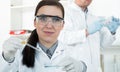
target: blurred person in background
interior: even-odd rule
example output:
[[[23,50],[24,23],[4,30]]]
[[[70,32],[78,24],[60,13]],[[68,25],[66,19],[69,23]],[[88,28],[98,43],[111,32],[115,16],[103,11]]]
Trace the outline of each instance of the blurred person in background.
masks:
[[[88,6],[91,4],[92,0],[74,0],[74,2],[70,4],[69,3],[67,7],[65,7],[65,24],[63,29],[59,37],[59,41],[60,40],[65,43],[69,46],[75,47],[73,48],[75,49],[71,50],[72,52],[71,56],[72,56],[76,59],[84,61],[87,65],[87,72],[99,72],[101,71],[100,62],[100,48],[106,48],[112,44],[115,39],[115,33],[119,25],[119,22],[114,20],[112,21],[107,22],[104,18],[95,16],[90,13],[88,9]]]
[[[21,42],[22,42],[22,40],[16,37],[11,37],[4,42],[0,59],[0,64],[2,67],[1,69],[0,67],[0,72],[86,72],[86,66],[84,62],[76,60],[70,56],[71,48],[67,46],[62,43],[57,39],[59,34],[63,28],[64,26],[64,9],[60,2],[54,1],[48,1],[44,0],[46,1],[40,1],[37,6],[35,11],[35,15],[34,24],[35,28],[28,39],[27,43],[23,45]]]

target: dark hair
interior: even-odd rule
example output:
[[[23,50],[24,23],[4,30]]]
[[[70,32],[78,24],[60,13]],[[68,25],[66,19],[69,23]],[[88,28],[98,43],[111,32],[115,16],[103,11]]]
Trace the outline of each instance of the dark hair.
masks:
[[[50,0],[53,1],[61,1],[59,0]],[[48,0],[41,0],[44,1],[50,1]]]
[[[28,46],[26,45],[22,52],[23,57],[22,62],[22,64],[28,66],[26,67],[30,67],[33,68],[35,63],[35,57],[36,51]],[[40,1],[37,6],[35,12],[35,17],[39,9],[43,6],[48,5],[52,6],[56,6],[61,9],[61,10],[63,14],[62,13],[64,19],[64,9],[62,5],[62,4],[57,1],[52,1],[46,0],[44,1]],[[29,38],[28,39],[27,43],[34,46],[35,47],[36,47],[36,43],[37,43],[39,39],[38,40],[38,35],[36,31],[36,29],[34,29],[31,34]]]
[[[61,3],[57,2],[59,1],[51,0],[44,0],[40,2],[39,2],[36,8],[34,16],[35,15],[36,16],[39,9],[43,6],[47,5],[51,6],[55,6],[61,9],[63,18],[64,18],[64,8]]]

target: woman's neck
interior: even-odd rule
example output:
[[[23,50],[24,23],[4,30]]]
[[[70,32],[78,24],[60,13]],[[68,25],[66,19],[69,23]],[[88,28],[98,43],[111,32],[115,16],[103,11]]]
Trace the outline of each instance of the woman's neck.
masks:
[[[55,42],[51,42],[43,41],[38,41],[47,48],[50,48],[55,44],[56,40]]]

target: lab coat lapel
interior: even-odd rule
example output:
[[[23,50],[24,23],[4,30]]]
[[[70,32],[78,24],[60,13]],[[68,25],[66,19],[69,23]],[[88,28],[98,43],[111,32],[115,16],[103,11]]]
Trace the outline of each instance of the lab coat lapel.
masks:
[[[49,58],[46,54],[40,47],[38,43],[37,42],[37,46],[39,49],[39,53],[37,50],[37,54],[41,54],[40,55],[41,56],[44,58],[45,56],[45,59],[49,60]],[[38,56],[39,56],[39,55],[35,55]]]
[[[58,57],[61,57],[58,55],[62,55],[65,51],[65,49],[62,43],[60,42],[59,41],[58,46],[55,51],[51,59],[52,60]]]

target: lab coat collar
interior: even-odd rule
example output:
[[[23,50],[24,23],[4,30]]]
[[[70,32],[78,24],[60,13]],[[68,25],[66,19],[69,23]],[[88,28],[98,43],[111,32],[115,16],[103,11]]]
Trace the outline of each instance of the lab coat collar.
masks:
[[[83,11],[82,8],[78,6],[78,5],[73,2],[71,5],[74,9],[81,11]]]
[[[84,12],[81,7],[80,7],[76,4],[73,2],[71,6],[75,9],[80,11],[81,13],[81,11],[87,14],[88,12],[88,8],[84,9],[86,10]]]
[[[65,48],[63,44],[59,41],[58,40],[58,45],[54,53],[53,54],[52,58],[50,59],[52,60],[56,58],[57,57],[59,56],[57,55],[61,55],[65,50]]]
[[[59,41],[58,40],[58,45],[51,58],[51,60],[55,59],[55,58],[59,56],[57,55],[60,55],[64,52],[66,48],[65,48],[63,43]],[[45,54],[45,53],[40,47],[38,42],[37,44],[38,49],[39,47],[39,51],[40,55],[41,53]],[[38,51],[37,52],[38,54]]]
[[[44,54],[44,52],[39,45],[39,43],[37,43],[37,48],[39,48],[39,53],[43,52]],[[38,52],[37,50],[36,52]]]

